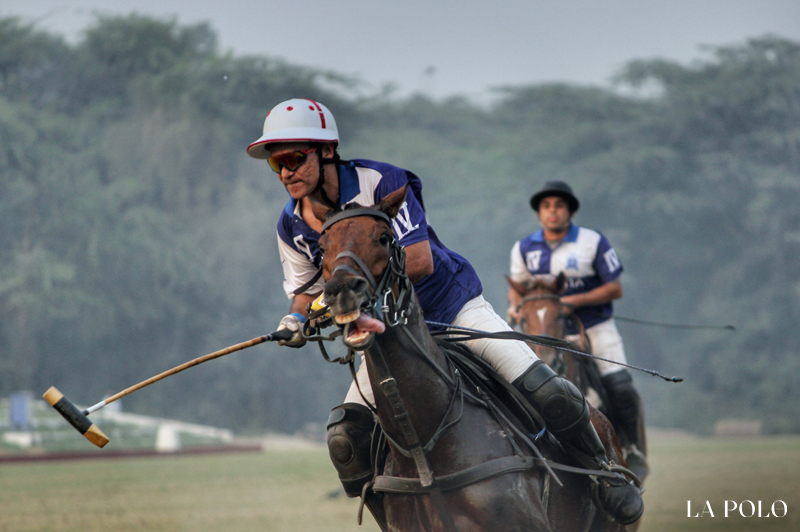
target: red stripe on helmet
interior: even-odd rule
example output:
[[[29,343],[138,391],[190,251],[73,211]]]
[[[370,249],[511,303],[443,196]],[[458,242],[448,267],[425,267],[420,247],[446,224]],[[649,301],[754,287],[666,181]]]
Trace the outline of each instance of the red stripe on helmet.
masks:
[[[320,106],[316,101],[309,99],[307,100],[312,103],[313,103],[316,108],[319,112],[321,123],[321,127],[322,129],[326,129],[326,122],[325,118],[324,113]]]

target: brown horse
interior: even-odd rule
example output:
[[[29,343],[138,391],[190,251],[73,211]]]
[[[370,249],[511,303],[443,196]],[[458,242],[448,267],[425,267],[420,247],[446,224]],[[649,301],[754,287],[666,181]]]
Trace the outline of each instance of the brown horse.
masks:
[[[540,277],[529,283],[518,283],[506,276],[509,285],[522,299],[517,311],[522,332],[531,335],[545,335],[557,338],[565,338],[567,331],[566,316],[558,294],[563,291],[566,281],[566,275],[562,272],[554,278]],[[534,350],[538,356],[558,373],[574,383],[579,390],[588,398],[592,413],[592,423],[607,447],[610,440],[615,450],[620,464],[627,467],[619,440],[608,418],[603,399],[605,395],[598,377],[593,378],[590,372],[596,369],[588,366],[593,363],[569,352],[542,345],[534,345]],[[590,345],[581,326],[580,333],[574,350],[590,353]],[[644,418],[639,422],[640,432],[640,440],[644,446],[642,450],[646,454],[646,439],[644,433]],[[638,528],[639,521],[627,527],[632,531]]]
[[[411,285],[404,273],[404,252],[394,239],[390,219],[396,215],[405,198],[405,188],[389,195],[374,209],[352,205],[336,213],[316,205],[316,216],[326,219],[319,242],[324,255],[325,299],[335,320],[343,330],[343,342],[350,348],[364,353],[375,402],[375,413],[390,446],[382,472],[371,487],[381,494],[387,530],[398,531],[582,531],[622,531],[626,528],[606,518],[596,508],[589,476],[556,468],[568,461],[559,445],[544,438],[532,447],[520,445],[513,426],[503,421],[481,397],[470,391],[428,330]],[[551,479],[536,457],[538,452],[557,470],[561,485]]]

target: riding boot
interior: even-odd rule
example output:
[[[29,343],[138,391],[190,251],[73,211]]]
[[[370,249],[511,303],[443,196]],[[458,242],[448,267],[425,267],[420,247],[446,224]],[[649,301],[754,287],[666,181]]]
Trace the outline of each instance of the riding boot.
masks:
[[[591,422],[591,414],[586,400],[577,388],[569,381],[560,377],[548,366],[541,361],[537,361],[512,383],[541,415],[550,431],[572,455],[575,459],[588,468],[603,471],[609,462],[602,443]],[[639,490],[621,475],[616,478],[597,477],[599,484],[599,500],[603,509],[617,521],[624,525],[632,523],[641,517],[644,507]]]
[[[367,407],[356,403],[346,403],[332,409],[327,426],[328,431],[327,442],[331,459],[338,473],[345,492],[348,497],[362,497],[363,503],[370,511],[382,531],[388,530],[382,494],[365,487],[373,478],[375,469],[371,459],[376,453],[372,453],[372,435],[375,425],[373,414]]]
[[[629,469],[643,481],[648,474],[649,470],[644,451],[643,428],[640,424],[642,403],[640,396],[634,385],[632,377],[628,370],[622,370],[603,376],[601,380],[608,398],[611,421],[621,441],[624,457]]]

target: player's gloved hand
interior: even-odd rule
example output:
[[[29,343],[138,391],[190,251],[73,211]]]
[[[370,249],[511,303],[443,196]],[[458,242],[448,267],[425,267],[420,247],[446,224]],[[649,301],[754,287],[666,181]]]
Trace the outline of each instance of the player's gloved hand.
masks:
[[[289,329],[294,332],[292,338],[288,340],[282,340],[278,341],[278,345],[298,348],[306,344],[306,340],[303,336],[301,331],[304,324],[308,319],[300,313],[293,313],[286,316],[281,320],[277,330]]]

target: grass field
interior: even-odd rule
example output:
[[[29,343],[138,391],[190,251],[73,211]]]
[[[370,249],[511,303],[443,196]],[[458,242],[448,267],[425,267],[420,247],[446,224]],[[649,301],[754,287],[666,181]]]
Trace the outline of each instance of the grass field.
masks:
[[[356,524],[357,502],[339,495],[339,485],[324,448],[300,450],[279,450],[257,453],[170,457],[0,464],[0,532],[118,532],[135,531],[252,532],[261,531],[376,532],[378,528],[367,514],[362,528]],[[696,439],[653,434],[650,441],[653,472],[647,483],[645,520],[640,528],[642,532],[683,531],[800,531],[800,437],[735,440]],[[744,518],[737,512],[724,518],[725,500],[762,502],[764,514],[775,500],[783,500],[788,506],[787,517]],[[715,517],[687,518],[687,500],[691,500],[693,513],[700,513],[708,500]]]

